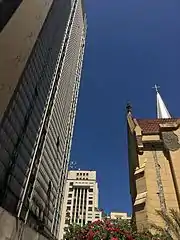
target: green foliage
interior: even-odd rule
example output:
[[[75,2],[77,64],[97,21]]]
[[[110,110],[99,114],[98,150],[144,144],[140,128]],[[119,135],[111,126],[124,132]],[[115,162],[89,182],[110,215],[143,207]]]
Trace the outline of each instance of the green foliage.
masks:
[[[164,220],[166,227],[161,227],[154,224],[151,225],[152,229],[156,230],[157,233],[161,235],[161,239],[166,240],[173,240],[175,238],[179,240],[180,238],[180,212],[176,210],[172,209],[170,209],[169,214],[165,213],[161,211],[157,211],[157,214]]]

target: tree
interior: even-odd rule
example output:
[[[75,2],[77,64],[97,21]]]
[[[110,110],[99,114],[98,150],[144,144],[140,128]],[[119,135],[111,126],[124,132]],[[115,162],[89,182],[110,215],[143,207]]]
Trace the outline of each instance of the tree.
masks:
[[[66,230],[65,229],[66,233],[64,237],[64,240],[155,240],[162,239],[157,236],[153,236],[150,232],[138,233],[132,230],[132,227],[129,221],[119,219],[117,220],[112,220],[106,219],[102,221],[99,220],[81,227],[78,225],[70,225]]]
[[[169,214],[162,211],[156,211],[159,216],[164,220],[165,224],[166,227],[161,227],[154,224],[151,225],[152,228],[163,237],[160,239],[172,240],[177,239],[179,240],[180,238],[180,212],[176,210],[172,209],[170,209]]]
[[[120,227],[118,221],[112,221],[105,219],[107,220],[102,221],[98,220],[92,223],[88,224],[83,227],[81,227],[78,225],[70,225],[65,234],[64,239],[69,240],[102,240],[100,239],[107,240],[130,240],[134,240],[133,239],[130,233],[126,230],[125,229],[125,224],[124,227]]]

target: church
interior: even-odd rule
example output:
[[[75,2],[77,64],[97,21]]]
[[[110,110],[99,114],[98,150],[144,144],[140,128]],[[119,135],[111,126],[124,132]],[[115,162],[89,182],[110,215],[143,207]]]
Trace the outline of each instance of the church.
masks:
[[[134,117],[132,113],[132,108],[128,103],[127,108],[128,148],[129,170],[130,191],[132,202],[133,219],[135,220],[138,231],[141,231],[148,227],[149,224],[154,223],[160,226],[163,226],[163,220],[157,215],[156,210],[160,210],[166,213],[172,208],[180,211],[180,118],[172,118],[165,105],[158,90],[158,86],[155,86],[156,90],[157,104],[157,119],[139,119]]]

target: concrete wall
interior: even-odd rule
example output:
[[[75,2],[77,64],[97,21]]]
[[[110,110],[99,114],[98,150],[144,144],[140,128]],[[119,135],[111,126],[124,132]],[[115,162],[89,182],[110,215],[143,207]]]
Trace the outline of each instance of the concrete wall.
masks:
[[[47,238],[43,237],[43,236],[36,232],[27,225],[17,219],[11,215],[5,210],[2,208],[0,208],[0,240],[47,240]]]
[[[0,60],[0,71],[1,75],[0,82],[0,121],[2,117],[22,73],[31,52],[40,31],[46,18],[53,1],[52,0],[44,1],[45,0],[34,1],[24,0],[16,11],[3,30],[0,34],[0,51],[1,55]],[[29,19],[25,22],[24,19]]]

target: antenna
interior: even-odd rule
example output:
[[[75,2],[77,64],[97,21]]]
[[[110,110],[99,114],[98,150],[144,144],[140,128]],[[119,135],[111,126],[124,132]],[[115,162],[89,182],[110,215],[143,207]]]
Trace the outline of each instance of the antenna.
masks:
[[[77,162],[73,161],[71,161],[69,165],[69,169],[71,170],[75,170],[76,168]]]

